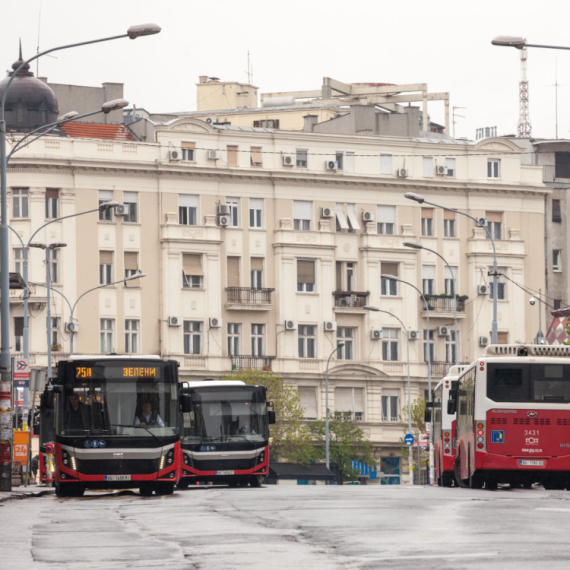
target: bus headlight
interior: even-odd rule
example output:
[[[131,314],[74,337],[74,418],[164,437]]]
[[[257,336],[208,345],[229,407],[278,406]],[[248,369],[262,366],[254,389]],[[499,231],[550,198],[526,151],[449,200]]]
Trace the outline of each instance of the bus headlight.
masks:
[[[265,459],[265,454],[263,450],[260,455],[258,457],[258,462],[259,464],[263,463]]]

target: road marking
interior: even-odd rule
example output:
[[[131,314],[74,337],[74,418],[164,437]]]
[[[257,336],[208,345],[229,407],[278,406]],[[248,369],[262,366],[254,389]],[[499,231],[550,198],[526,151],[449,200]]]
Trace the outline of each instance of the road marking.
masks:
[[[485,558],[498,555],[498,552],[487,552],[483,553],[461,553],[455,554],[447,553],[443,554],[425,555],[394,556],[393,557],[375,558],[375,560],[393,560],[438,559],[468,558]]]
[[[536,508],[535,510],[541,511],[558,512],[570,512],[570,508],[549,508],[544,507],[540,508]]]

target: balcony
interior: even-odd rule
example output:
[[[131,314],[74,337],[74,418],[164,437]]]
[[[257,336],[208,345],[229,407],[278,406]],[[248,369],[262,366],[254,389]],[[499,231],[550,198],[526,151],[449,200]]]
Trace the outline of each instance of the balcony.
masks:
[[[364,306],[368,305],[369,292],[341,291],[333,291],[334,301],[334,310],[342,310],[339,312],[361,312],[365,312]]]
[[[273,356],[238,355],[231,356],[232,370],[255,370],[272,371],[272,361],[277,357]]]
[[[442,316],[447,318],[454,313],[455,305],[457,306],[458,317],[465,317],[465,301],[469,298],[466,296],[454,296],[424,295],[429,307],[430,317],[435,316]],[[425,305],[422,301],[421,305],[424,312],[427,312]]]
[[[431,373],[432,377],[444,377],[449,371],[450,367],[454,366],[454,363],[443,362],[439,361],[431,361]]]
[[[272,309],[271,298],[271,293],[276,290],[273,288],[261,288],[235,287],[226,287],[227,297],[226,309],[231,310],[249,310],[268,311]]]

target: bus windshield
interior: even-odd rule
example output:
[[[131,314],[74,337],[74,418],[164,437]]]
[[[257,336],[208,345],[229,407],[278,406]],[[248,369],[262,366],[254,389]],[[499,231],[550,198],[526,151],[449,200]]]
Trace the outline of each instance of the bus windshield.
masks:
[[[164,436],[176,435],[178,431],[177,386],[171,375],[170,369],[162,363],[142,366],[125,365],[115,361],[107,362],[100,361],[86,363],[78,362],[73,364],[65,375],[63,389],[58,407],[58,432],[62,435],[99,435],[99,434],[135,437]]]
[[[496,402],[540,402],[544,403],[555,402],[570,403],[570,364],[549,364],[505,363],[503,364],[489,364],[487,372],[487,397]]]
[[[191,412],[185,415],[184,422],[183,441],[189,443],[198,443],[205,440],[214,440],[237,441],[245,439],[253,441],[260,441],[268,439],[267,412],[265,398],[265,391],[255,387],[244,387],[239,389],[233,389],[213,390],[203,389],[192,391],[192,405]]]

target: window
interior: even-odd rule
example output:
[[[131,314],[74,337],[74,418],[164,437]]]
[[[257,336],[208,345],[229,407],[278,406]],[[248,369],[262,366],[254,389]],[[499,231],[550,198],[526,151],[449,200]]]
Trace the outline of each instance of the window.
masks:
[[[23,248],[14,248],[13,250],[14,262],[14,271],[18,274],[23,275]]]
[[[293,207],[294,229],[297,230],[311,230],[312,222],[312,202],[304,201],[293,201]]]
[[[201,346],[202,322],[198,321],[184,321],[183,325],[184,329],[184,354],[193,355],[201,355]]]
[[[444,269],[445,285],[445,295],[456,296],[457,272],[457,268],[455,267],[448,268],[446,265]]]
[[[348,262],[336,261],[336,290],[341,291],[354,291],[356,287],[356,264],[353,262]]]
[[[128,207],[128,214],[124,218],[124,222],[134,223],[138,222],[138,192],[123,192],[123,201],[124,205]]]
[[[559,310],[562,306],[562,300],[560,299],[554,299],[553,304],[554,302],[554,310]]]
[[[434,175],[434,171],[433,158],[431,157],[423,157],[422,163],[423,167],[423,177],[427,177],[432,178]]]
[[[230,323],[227,326],[228,356],[236,356],[240,355],[240,348],[241,326],[240,324]]]
[[[424,295],[433,295],[435,288],[435,266],[429,265],[422,265],[422,291]]]
[[[16,352],[23,352],[23,343],[24,317],[14,317],[14,341],[15,339],[14,350]]]
[[[383,328],[382,333],[382,357],[384,361],[398,361],[398,355],[399,351],[398,347],[399,343],[399,335],[400,329],[394,328]]]
[[[356,216],[356,209],[355,204],[347,204],[347,216],[349,228],[349,232],[353,233],[357,230],[361,230]]]
[[[240,287],[241,280],[240,279],[240,257],[227,257],[227,285],[229,288],[234,287]]]
[[[487,159],[487,177],[490,178],[498,179],[500,174],[500,159]]]
[[[29,193],[27,188],[14,188],[12,192],[13,198],[13,218],[28,218],[28,193]]]
[[[364,388],[349,388],[337,387],[335,390],[335,410],[343,413],[344,417],[348,420],[359,421],[363,420],[364,410]]]
[[[182,157],[182,161],[195,162],[195,142],[188,142],[184,141],[181,143]]]
[[[344,204],[336,204],[335,208],[336,214],[336,231],[338,232],[344,230],[349,230],[350,227],[344,213]]]
[[[255,146],[250,148],[250,157],[251,165],[254,166],[263,166],[262,147]]]
[[[382,408],[382,421],[387,422],[395,422],[399,421],[399,390],[393,389],[383,389],[381,398]]]
[[[111,251],[100,251],[99,254],[100,260],[99,264],[100,272],[100,285],[107,285],[113,282],[112,274],[113,252]]]
[[[458,345],[458,342],[456,342],[455,331],[451,329],[445,339],[446,363],[455,363],[456,359],[456,353]]]
[[[299,358],[315,358],[315,326],[311,325],[299,325],[298,330],[298,340]]]
[[[434,235],[433,229],[434,229],[433,223],[434,213],[434,208],[421,208],[421,235],[427,237]]]
[[[264,356],[265,352],[264,349],[264,345],[265,325],[261,324],[251,324],[251,338],[252,356]]]
[[[560,223],[562,222],[561,211],[561,200],[557,199],[553,199],[552,202],[552,222]]]
[[[60,349],[61,347],[59,331],[60,323],[60,317],[51,317],[51,346],[52,350],[56,351]]]
[[[455,158],[447,157],[445,167],[446,165],[446,176],[449,177],[454,177],[455,175],[455,166],[456,160]]]
[[[354,360],[354,346],[353,341],[355,329],[346,327],[338,327],[337,330],[337,339],[344,341],[344,346],[340,348],[337,352],[337,359],[342,360]]]
[[[504,332],[498,331],[497,334],[497,343],[500,344],[508,344],[508,332]],[[492,334],[490,333],[489,337],[492,337]]]
[[[251,289],[263,289],[263,274],[264,258],[259,258],[255,257],[250,259]]]
[[[250,223],[249,221],[250,228],[263,228],[263,199],[257,199],[249,198],[249,215]]]
[[[346,291],[353,291],[355,288],[355,263],[351,262],[346,262]]]
[[[59,276],[60,278],[59,269],[59,255],[60,251],[57,249],[51,249],[49,253],[50,265],[50,283],[60,283]]]
[[[506,284],[503,280],[502,276],[498,274],[497,279],[497,293],[498,291],[497,300],[506,300]],[[494,280],[493,276],[490,276],[490,283],[489,298],[494,300]],[[506,268],[497,268],[498,273],[507,273]],[[494,270],[490,267],[489,270],[491,272]]]
[[[200,254],[189,254],[183,253],[182,258],[183,267],[182,282],[183,288],[202,288],[203,284],[202,255]]]
[[[344,152],[342,151],[336,151],[335,156],[335,160],[337,167],[338,170],[343,170],[344,162]]]
[[[198,196],[190,195],[179,195],[179,225],[198,225],[198,210],[199,200]]]
[[[381,155],[380,156],[380,174],[388,175],[392,174],[392,155],[383,154]]]
[[[355,155],[354,151],[346,151],[345,156],[345,162],[344,166],[346,172],[354,172],[354,155]]]
[[[114,199],[114,195],[113,191],[101,190],[98,193],[98,205],[101,206],[101,204],[115,200]],[[107,209],[99,211],[99,221],[112,221],[112,208],[107,208]]]
[[[124,270],[125,278],[131,277],[137,274],[139,270],[138,256],[138,252],[124,252]],[[134,282],[128,282],[132,284]]]
[[[554,249],[552,252],[552,270],[555,272],[562,272],[562,250],[558,249]]]
[[[377,206],[377,233],[387,235],[393,235],[395,226],[395,218],[396,208],[393,206]]]
[[[498,240],[502,239],[502,230],[503,212],[486,212],[485,215],[487,221],[489,233],[490,233],[492,238]]]
[[[114,346],[114,340],[113,336],[114,330],[114,319],[100,319],[100,352],[103,354],[109,354],[113,352]]]
[[[398,296],[398,282],[392,279],[385,278],[381,277],[381,296]],[[398,263],[381,262],[381,275],[392,275],[398,278]]]
[[[238,146],[236,145],[228,145],[227,148],[227,165],[230,166],[238,166]]]
[[[297,292],[315,292],[315,260],[297,260]]]
[[[239,198],[226,198],[226,205],[228,205],[230,210],[230,222],[229,227],[239,227],[239,202],[240,204]]]
[[[456,212],[448,210],[444,210],[443,214],[444,220],[444,237],[456,237],[456,230],[455,226],[456,222]]]
[[[55,189],[49,189],[49,187],[46,191],[45,200],[45,215],[46,219],[53,219],[58,218],[59,206],[59,190]]]
[[[127,319],[125,321],[125,354],[135,354],[139,352],[139,344],[138,340],[139,320]]]
[[[299,386],[298,388],[300,403],[303,410],[303,418],[306,420],[317,420],[318,416],[317,397],[317,387],[311,387]]]
[[[299,168],[307,168],[308,166],[308,150],[306,149],[296,149],[296,167]]]
[[[570,178],[570,152],[555,152],[555,178]]]
[[[277,119],[267,119],[263,120],[258,120],[254,121],[254,125],[253,123],[254,128],[266,128],[279,129],[279,120]]]
[[[429,352],[430,362],[434,362],[435,358],[435,330],[431,330],[423,329],[423,356],[424,362],[428,362],[428,346],[429,348]]]

